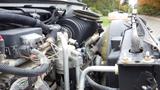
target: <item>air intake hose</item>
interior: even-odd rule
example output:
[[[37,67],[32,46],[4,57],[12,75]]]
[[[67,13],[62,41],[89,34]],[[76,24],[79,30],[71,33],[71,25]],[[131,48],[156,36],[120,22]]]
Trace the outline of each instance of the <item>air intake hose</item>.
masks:
[[[44,33],[47,33],[49,31],[49,27],[39,20],[33,18],[28,16],[16,14],[12,13],[0,12],[0,22],[3,23],[13,23],[23,25],[34,27],[41,27],[42,28]]]
[[[64,29],[69,32],[69,37],[71,37],[76,40],[78,40],[76,41],[80,44],[84,41],[88,39],[90,37],[97,31],[98,27],[98,25],[96,21],[93,21],[85,20],[75,17],[70,17],[68,18],[63,18],[58,22],[61,26],[62,25],[63,28],[61,29]]]
[[[36,55],[38,58],[39,60],[40,58],[41,65],[35,68],[31,69],[24,69],[16,67],[10,66],[4,64],[0,64],[0,72],[11,74],[17,75],[20,76],[29,77],[33,77],[38,76],[46,72],[47,72],[47,70],[49,67],[49,63],[50,63],[46,56],[39,51],[35,49],[33,49],[32,48],[31,53]]]

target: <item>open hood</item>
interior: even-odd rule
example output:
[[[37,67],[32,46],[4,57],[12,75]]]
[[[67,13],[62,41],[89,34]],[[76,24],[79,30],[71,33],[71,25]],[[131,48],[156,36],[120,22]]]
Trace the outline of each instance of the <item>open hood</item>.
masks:
[[[86,4],[85,4],[79,1],[82,1],[80,0],[0,0],[0,6],[4,6],[4,4],[8,6],[8,5],[13,4],[17,4],[19,7],[19,4],[64,4],[77,5],[84,6],[85,5],[86,7]]]
[[[38,2],[79,2],[79,0],[0,0],[0,3],[30,3],[33,2],[31,3]]]

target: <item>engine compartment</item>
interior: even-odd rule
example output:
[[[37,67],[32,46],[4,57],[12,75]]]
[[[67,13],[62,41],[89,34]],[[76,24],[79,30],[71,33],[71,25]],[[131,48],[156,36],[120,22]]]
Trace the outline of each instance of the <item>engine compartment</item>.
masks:
[[[73,82],[70,86],[72,90],[76,89],[76,76],[75,69],[78,56],[82,65],[83,59],[81,54],[82,48],[85,44],[85,42],[101,28],[97,21],[99,16],[95,14],[87,12],[86,16],[91,17],[92,14],[97,19],[92,19],[74,14],[74,10],[71,9],[72,13],[66,15],[65,10],[59,10],[55,7],[43,8],[27,8],[29,7],[17,8],[6,7],[0,9],[0,38],[1,36],[0,45],[1,50],[0,57],[1,66],[0,72],[2,72],[0,76],[0,89],[5,90],[42,90],[46,89],[49,90],[55,88],[55,84],[58,90],[66,87],[61,84],[65,82],[69,79],[62,80],[60,79],[65,78],[67,72],[71,76],[68,83]],[[68,61],[69,67],[68,65],[64,67],[63,59],[70,60]],[[67,51],[63,48],[65,47],[69,48],[68,53],[63,53]],[[79,11],[79,15],[80,13],[83,11]],[[64,57],[67,55],[66,59]],[[68,70],[68,72],[65,71]]]
[[[38,0],[34,0],[34,3],[30,5],[23,3],[14,4],[10,6],[11,2],[9,2],[6,6],[0,4],[0,89],[3,90],[159,90],[160,86],[160,82],[159,71],[160,63],[159,59],[160,55],[159,41],[156,40],[145,23],[145,21],[136,14],[129,15],[127,20],[113,20],[107,30],[104,30],[101,25],[100,16],[88,10],[85,4],[74,2],[66,2],[54,1],[51,3],[37,4]],[[27,0],[23,1],[32,2]]]

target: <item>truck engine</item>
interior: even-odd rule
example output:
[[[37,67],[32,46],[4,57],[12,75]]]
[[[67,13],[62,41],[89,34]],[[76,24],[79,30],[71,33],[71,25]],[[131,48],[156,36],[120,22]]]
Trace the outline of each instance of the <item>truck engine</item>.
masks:
[[[158,39],[153,36],[145,21],[134,12],[130,15],[128,15],[127,20],[112,20],[109,27],[106,31],[101,26],[100,16],[90,11],[85,4],[78,2],[79,1],[74,2],[54,0],[46,3],[46,1],[40,0],[22,0],[23,2],[16,0],[3,0],[0,4],[0,90],[160,90],[160,75],[159,71],[160,65],[160,51]]]
[[[80,67],[83,66],[83,60],[85,57],[87,62],[88,57],[86,57],[85,46],[87,46],[94,41],[90,40],[88,44],[84,43],[89,40],[93,35],[96,36],[96,42],[98,39],[100,34],[103,30],[99,22],[98,23],[99,17],[98,15],[85,10],[73,10],[69,12],[64,9],[64,11],[54,6],[50,6],[46,8],[30,7],[30,6],[15,8],[11,6],[3,7],[3,5],[0,9],[0,64],[1,62],[0,69],[0,89],[3,90],[45,90],[43,89],[52,90],[56,90],[54,89],[62,90],[70,87],[70,89],[75,90],[79,81],[80,75]],[[85,8],[85,5],[80,6]]]

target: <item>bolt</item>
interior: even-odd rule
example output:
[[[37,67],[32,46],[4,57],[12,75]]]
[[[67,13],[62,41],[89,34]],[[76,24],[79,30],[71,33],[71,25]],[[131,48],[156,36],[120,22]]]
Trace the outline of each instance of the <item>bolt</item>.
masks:
[[[149,51],[147,51],[145,56],[144,59],[144,60],[149,61],[151,60],[151,57]]]
[[[146,63],[150,63],[154,62],[154,58],[153,60],[152,57],[149,52],[150,51],[147,51],[145,57],[144,55],[144,60],[142,60]]]
[[[124,55],[124,56],[122,60],[122,63],[127,64],[131,63],[130,62],[130,60],[127,56],[125,52]]]

